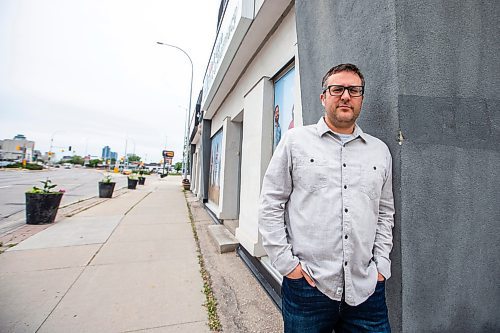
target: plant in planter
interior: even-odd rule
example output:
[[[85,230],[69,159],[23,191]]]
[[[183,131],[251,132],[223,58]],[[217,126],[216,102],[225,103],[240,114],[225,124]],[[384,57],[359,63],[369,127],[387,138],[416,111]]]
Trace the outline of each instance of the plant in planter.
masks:
[[[144,175],[144,171],[140,169],[138,179],[138,184],[141,185],[145,185],[145,179],[146,179]]]
[[[128,177],[128,184],[127,188],[130,189],[136,189],[138,181],[138,179],[137,175],[133,174],[130,174]]]
[[[52,183],[48,178],[46,181],[40,181],[44,186],[41,188],[35,186],[30,190],[25,193],[26,201],[26,224],[45,224],[54,222],[64,191],[64,190],[55,191],[53,190],[57,185]]]
[[[106,175],[99,183],[99,197],[102,198],[112,198],[112,196],[114,189],[116,183],[112,181],[112,177],[110,175]]]
[[[190,183],[189,179],[186,178],[182,180],[182,185],[185,190],[189,190],[190,188]]]

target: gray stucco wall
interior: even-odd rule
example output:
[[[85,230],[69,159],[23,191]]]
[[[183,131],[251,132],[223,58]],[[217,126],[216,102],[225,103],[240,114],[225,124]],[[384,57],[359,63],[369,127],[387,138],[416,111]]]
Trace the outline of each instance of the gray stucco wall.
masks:
[[[323,112],[319,99],[321,77],[330,67],[338,63],[353,62],[361,68],[367,82],[363,111],[359,123],[363,130],[384,140],[390,147],[394,162],[394,190],[396,201],[395,247],[392,254],[393,276],[388,282],[388,299],[392,328],[396,332],[500,332],[500,285],[497,280],[500,275],[500,165],[500,61],[499,31],[500,6],[498,1],[343,0],[296,0],[296,10],[303,116],[305,124],[315,123]],[[400,128],[405,139],[400,147],[396,139]]]
[[[500,105],[499,19],[500,6],[498,1],[447,1],[427,2],[406,0],[396,2],[398,54],[399,116],[402,130],[407,139],[401,151],[402,239],[403,285],[403,322],[418,331],[447,332],[500,332],[500,267],[499,263],[500,243]]]

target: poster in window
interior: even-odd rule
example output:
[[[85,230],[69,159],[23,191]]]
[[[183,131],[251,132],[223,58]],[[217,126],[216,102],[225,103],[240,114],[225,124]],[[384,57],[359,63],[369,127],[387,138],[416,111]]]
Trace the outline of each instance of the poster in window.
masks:
[[[295,69],[292,68],[278,80],[275,82],[274,89],[274,93],[273,126],[273,151],[275,150],[281,139],[288,129],[294,128],[294,109]]]
[[[220,130],[212,137],[211,144],[210,170],[209,175],[208,200],[215,204],[219,206],[220,186],[221,162],[222,148],[222,130]]]

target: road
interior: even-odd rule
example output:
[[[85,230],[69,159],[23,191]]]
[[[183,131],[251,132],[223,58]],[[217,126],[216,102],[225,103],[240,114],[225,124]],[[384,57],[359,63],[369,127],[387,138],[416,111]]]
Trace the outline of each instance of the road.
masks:
[[[43,187],[42,181],[49,179],[54,183],[58,185],[54,190],[64,189],[65,193],[62,199],[61,206],[80,201],[98,195],[98,183],[103,177],[104,171],[91,169],[79,168],[66,169],[58,168],[52,168],[45,170],[38,171],[18,170],[0,170],[0,226],[4,220],[15,214],[25,210],[25,192],[34,186]],[[117,183],[115,189],[126,186],[127,179],[126,176],[119,174],[112,174],[113,180]]]

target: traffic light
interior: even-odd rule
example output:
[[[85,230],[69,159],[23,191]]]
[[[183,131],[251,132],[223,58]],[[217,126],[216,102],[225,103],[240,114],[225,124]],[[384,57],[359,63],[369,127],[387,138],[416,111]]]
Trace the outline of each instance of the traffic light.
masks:
[[[71,151],[72,150],[72,146],[69,146],[68,151]]]

